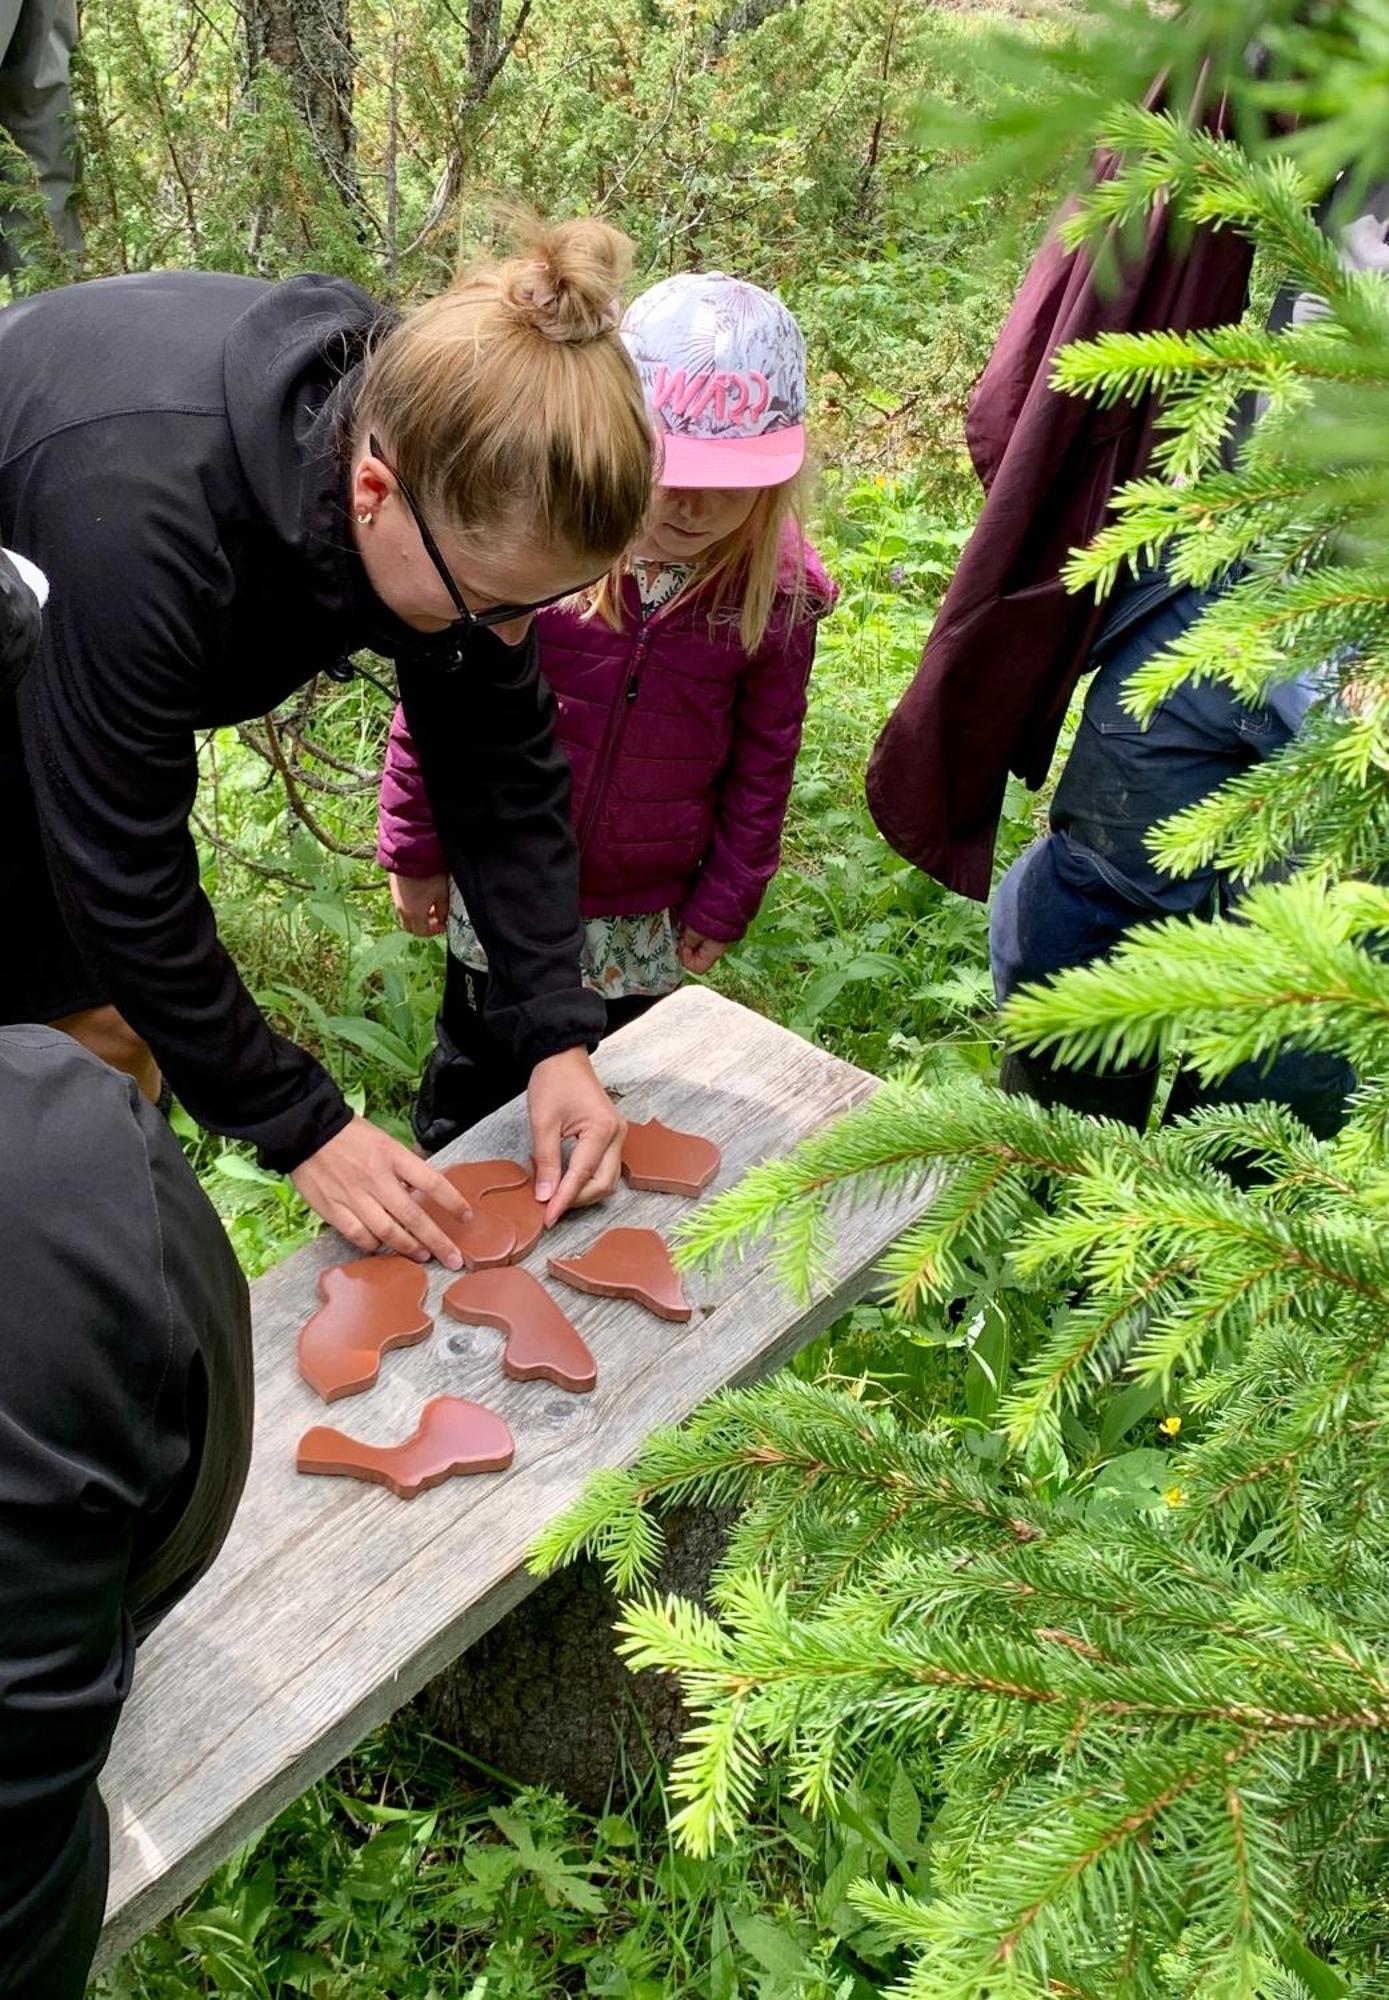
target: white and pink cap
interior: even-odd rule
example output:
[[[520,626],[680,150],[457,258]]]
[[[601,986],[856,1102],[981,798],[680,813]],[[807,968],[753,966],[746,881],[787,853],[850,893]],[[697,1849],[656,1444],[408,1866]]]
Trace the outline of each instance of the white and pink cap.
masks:
[[[631,304],[622,322],[622,334],[635,363],[662,448],[660,483],[670,487],[746,488],[779,485],[799,472],[805,456],[805,346],[794,317],[778,299],[755,285],[715,272],[679,275],[657,283]]]

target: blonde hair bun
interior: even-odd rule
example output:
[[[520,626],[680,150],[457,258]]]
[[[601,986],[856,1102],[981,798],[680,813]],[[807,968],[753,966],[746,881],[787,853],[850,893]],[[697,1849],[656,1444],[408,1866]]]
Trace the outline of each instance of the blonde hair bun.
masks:
[[[593,218],[550,225],[513,203],[503,210],[511,254],[470,264],[443,295],[425,302],[382,332],[364,366],[353,416],[354,444],[364,444],[374,432],[385,441],[398,476],[459,535],[518,531],[541,547],[566,549],[595,568],[618,558],[631,543],[649,506],[655,444],[637,370],[619,333],[619,293],[633,254],[627,237]]]
[[[504,302],[517,321],[557,344],[585,344],[617,330],[622,316],[621,291],[632,264],[631,241],[614,227],[595,219],[579,219],[548,226],[532,215],[513,214],[513,235],[518,239],[517,253],[499,266],[500,289]]]

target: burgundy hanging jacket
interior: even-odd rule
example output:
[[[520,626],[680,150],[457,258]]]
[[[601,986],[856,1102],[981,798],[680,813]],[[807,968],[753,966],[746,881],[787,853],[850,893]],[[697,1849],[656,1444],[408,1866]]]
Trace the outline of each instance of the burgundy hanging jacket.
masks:
[[[885,838],[900,854],[953,890],[980,900],[988,896],[995,837],[1010,769],[1035,790],[1046,777],[1067,706],[1102,616],[1090,590],[1069,594],[1060,578],[1062,563],[1100,529],[1114,488],[1142,472],[1151,448],[1155,407],[1151,399],[1107,408],[1048,386],[1057,348],[1107,331],[1188,330],[1235,322],[1245,306],[1253,248],[1231,230],[1174,231],[1161,210],[1150,217],[1140,249],[1122,257],[1119,280],[1098,278],[1089,252],[1067,253],[1051,233],[1030,269],[972,399],[965,428],[972,459],[988,497],[937,614],[918,671],[878,739],[867,772],[868,807]],[[1113,156],[1100,156],[1097,178],[1113,173]]]

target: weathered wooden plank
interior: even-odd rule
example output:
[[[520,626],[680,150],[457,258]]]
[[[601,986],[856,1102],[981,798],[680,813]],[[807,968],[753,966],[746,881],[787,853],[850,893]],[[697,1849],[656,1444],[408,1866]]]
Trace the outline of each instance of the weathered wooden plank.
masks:
[[[690,1288],[698,1309],[686,1327],[658,1323],[636,1306],[566,1294],[564,1304],[598,1358],[599,1386],[587,1397],[501,1376],[499,1334],[455,1325],[437,1312],[449,1274],[434,1270],[427,1303],[438,1324],[425,1344],[386,1356],[377,1388],[334,1406],[330,1420],[375,1441],[408,1435],[426,1397],[448,1391],[484,1401],[507,1417],[517,1440],[516,1462],[506,1474],[448,1483],[405,1505],[378,1487],[296,1475],[293,1450],[301,1432],[326,1414],[295,1368],[296,1331],[315,1303],[317,1272],[343,1255],[338,1239],[311,1244],[254,1286],[257,1398],[256,1438],[246,1496],[226,1547],[209,1574],[146,1644],[103,1782],[112,1824],[112,1879],[100,1962],[107,1962],[164,1914],[241,1841],[310,1784],[527,1593],[524,1551],[596,1467],[629,1463],[653,1428],[680,1420],[716,1388],[762,1375],[810,1339],[867,1288],[876,1258],[929,1199],[925,1190],[845,1211],[825,1292],[807,1309],[789,1302],[760,1253]],[[725,1154],[715,1190],[863,1098],[875,1080],[713,992],[689,987],[602,1046],[597,1066],[630,1117],[652,1117],[714,1137]],[[566,1218],[526,1262],[539,1273],[549,1252],[579,1250],[611,1222],[666,1227],[689,1207],[677,1198],[622,1190],[604,1210]],[[525,1115],[519,1101],[495,1115],[442,1157],[526,1157]]]

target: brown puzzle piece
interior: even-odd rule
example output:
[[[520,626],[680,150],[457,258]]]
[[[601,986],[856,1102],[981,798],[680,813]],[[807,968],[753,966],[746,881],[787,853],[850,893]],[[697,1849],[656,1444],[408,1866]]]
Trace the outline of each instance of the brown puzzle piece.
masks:
[[[613,1227],[599,1236],[589,1249],[576,1258],[549,1258],[549,1273],[577,1289],[595,1296],[633,1299],[664,1320],[688,1322],[692,1312],[664,1239],[654,1230]]]
[[[427,1272],[415,1262],[395,1256],[378,1256],[335,1266],[320,1273],[318,1283],[323,1304],[302,1327],[298,1344],[298,1366],[303,1379],[328,1402],[370,1388],[378,1378],[381,1356],[391,1349],[414,1344],[426,1337],[434,1322],[422,1308],[428,1282]]]
[[[528,1254],[539,1240],[544,1230],[545,1205],[538,1201],[533,1192],[533,1177],[528,1173],[524,1184],[489,1190],[483,1198],[482,1207],[489,1217],[505,1219],[515,1231],[513,1244],[506,1262],[512,1265]]]
[[[441,1170],[443,1175],[472,1206],[473,1214],[464,1222],[450,1216],[427,1199],[422,1206],[460,1251],[469,1270],[513,1263],[532,1250],[543,1228],[544,1207],[533,1197],[531,1173],[527,1168],[509,1160],[465,1161]]]
[[[393,1446],[373,1446],[327,1425],[311,1428],[300,1440],[296,1459],[297,1471],[310,1474],[344,1475],[387,1486],[397,1497],[407,1500],[453,1476],[504,1470],[513,1461],[514,1443],[509,1427],[500,1416],[480,1404],[450,1396],[439,1396],[425,1404],[416,1431],[410,1439]]]
[[[716,1176],[721,1160],[721,1149],[709,1139],[668,1127],[656,1118],[644,1123],[629,1123],[623,1140],[621,1162],[624,1179],[635,1189],[691,1196],[698,1196]]]
[[[505,1374],[515,1380],[546,1379],[563,1388],[583,1394],[593,1390],[598,1374],[593,1354],[561,1308],[531,1273],[512,1268],[475,1271],[455,1280],[442,1297],[443,1309],[457,1320],[500,1328],[507,1338],[502,1362]]]

